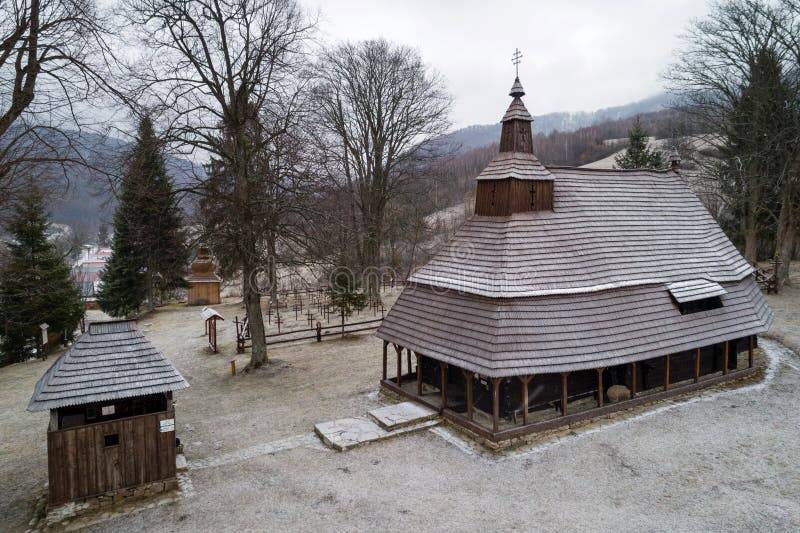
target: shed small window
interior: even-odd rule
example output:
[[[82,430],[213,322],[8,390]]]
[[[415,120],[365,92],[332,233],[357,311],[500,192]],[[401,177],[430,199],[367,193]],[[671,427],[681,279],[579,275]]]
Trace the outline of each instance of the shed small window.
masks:
[[[93,420],[97,418],[97,410],[95,406],[91,406],[93,407],[87,407],[86,412],[86,419],[89,420]]]
[[[119,445],[119,435],[117,434],[110,434],[104,436],[104,445],[107,447]]]
[[[531,184],[530,189],[530,210],[532,211],[536,210],[536,186],[535,184]]]
[[[723,306],[720,296],[707,298],[687,302],[679,303],[679,309],[681,314],[684,315],[721,308]]]

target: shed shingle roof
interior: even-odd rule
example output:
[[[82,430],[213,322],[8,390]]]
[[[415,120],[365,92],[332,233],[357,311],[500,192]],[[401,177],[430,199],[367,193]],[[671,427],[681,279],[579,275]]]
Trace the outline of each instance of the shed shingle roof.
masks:
[[[178,390],[190,386],[164,355],[137,330],[133,321],[93,322],[89,328],[46,372],[36,384],[27,410],[38,411]]]
[[[411,285],[404,290],[376,333],[379,338],[402,345],[422,354],[491,377],[572,371],[621,364],[679,352],[764,332],[768,329],[773,319],[772,313],[752,277],[726,284],[721,308],[685,315],[681,315],[666,286],[659,283],[584,294],[573,294],[505,299],[490,298],[448,290],[444,291],[421,285]]]
[[[410,281],[490,297],[524,297],[556,294],[587,293],[622,287],[656,283],[670,283],[701,278],[718,283],[743,280],[753,269],[738,252],[710,214],[677,173],[670,171],[626,171],[549,167],[555,179],[553,210],[518,213],[508,217],[473,216],[433,259],[410,276]]]

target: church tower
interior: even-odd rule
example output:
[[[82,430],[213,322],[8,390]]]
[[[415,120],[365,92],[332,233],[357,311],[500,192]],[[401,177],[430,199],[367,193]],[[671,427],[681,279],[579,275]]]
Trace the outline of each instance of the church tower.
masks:
[[[475,214],[486,216],[510,216],[516,213],[536,211],[551,211],[553,207],[553,176],[533,154],[532,132],[531,125],[533,118],[526,108],[522,100],[525,93],[518,76],[514,82],[509,94],[513,99],[502,119],[502,129],[499,153],[478,177]]]

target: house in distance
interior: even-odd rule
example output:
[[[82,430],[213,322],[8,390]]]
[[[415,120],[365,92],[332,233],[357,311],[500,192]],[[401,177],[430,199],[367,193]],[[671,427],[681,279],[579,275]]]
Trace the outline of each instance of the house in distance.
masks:
[[[48,503],[52,506],[99,496],[125,496],[135,487],[151,487],[155,493],[176,484],[176,461],[175,416],[171,392],[190,386],[181,375],[156,347],[137,330],[133,321],[92,322],[87,330],[47,371],[38,381],[28,407],[29,411],[50,410],[50,419],[47,436],[49,483]]]
[[[509,94],[513,100],[503,118],[499,153],[477,178],[475,213],[431,261],[416,271],[376,333],[384,341],[382,386],[441,411],[444,417],[492,443],[506,442],[520,436],[754,373],[753,350],[759,334],[768,330],[773,316],[752,276],[753,271],[680,175],[678,153],[671,154],[672,168],[665,170],[611,170],[543,166],[532,151],[531,117],[522,100],[525,91],[517,77]],[[389,377],[388,351],[393,344],[397,365],[395,377]]]

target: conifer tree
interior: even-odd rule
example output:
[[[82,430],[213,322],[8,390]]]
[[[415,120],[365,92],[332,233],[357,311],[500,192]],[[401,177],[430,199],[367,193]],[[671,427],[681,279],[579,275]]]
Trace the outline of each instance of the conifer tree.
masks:
[[[7,261],[0,272],[0,319],[2,323],[2,359],[8,362],[23,359],[35,350],[39,353],[41,333],[40,324],[46,323],[50,333],[61,333],[64,341],[72,340],[76,328],[84,313],[80,291],[71,278],[69,266],[47,237],[48,217],[41,192],[34,188],[23,194],[17,202],[6,228],[10,238]]]
[[[136,311],[146,298],[149,311],[154,308],[156,290],[165,291],[184,284],[183,276],[187,260],[187,251],[182,225],[182,218],[172,184],[166,172],[166,164],[160,139],[156,136],[151,118],[145,116],[140,120],[137,138],[126,173],[120,187],[119,203],[114,216],[114,236],[112,246],[112,256],[101,276],[102,285],[98,295],[98,303],[103,310],[114,316],[124,316]]]
[[[360,287],[354,275],[349,269],[344,268],[337,270],[331,274],[330,287],[330,304],[343,317],[350,316],[354,311],[358,311],[364,308],[367,302],[367,294]]]
[[[649,134],[643,127],[637,115],[633,126],[629,131],[629,143],[624,153],[615,157],[615,162],[618,168],[625,169],[633,169],[642,168],[661,169],[666,166],[665,159],[661,151],[648,149]]]

